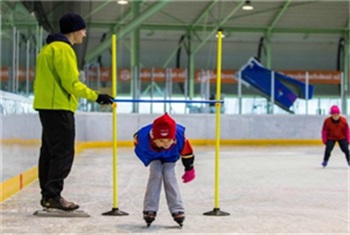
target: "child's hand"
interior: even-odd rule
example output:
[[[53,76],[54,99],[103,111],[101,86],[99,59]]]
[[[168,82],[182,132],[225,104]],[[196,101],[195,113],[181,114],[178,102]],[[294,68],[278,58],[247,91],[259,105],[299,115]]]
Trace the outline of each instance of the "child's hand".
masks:
[[[187,183],[191,181],[195,178],[195,170],[193,167],[191,170],[187,171],[186,170],[183,176],[182,175],[183,183]]]
[[[322,131],[322,141],[325,145],[326,144],[328,139],[328,135],[327,131],[323,130]]]

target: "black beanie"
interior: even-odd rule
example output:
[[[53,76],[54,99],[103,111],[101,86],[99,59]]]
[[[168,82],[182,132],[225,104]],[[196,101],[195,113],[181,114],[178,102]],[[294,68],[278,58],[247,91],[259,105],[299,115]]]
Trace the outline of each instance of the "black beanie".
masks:
[[[60,20],[59,22],[60,28],[60,30],[62,34],[66,34],[84,29],[86,28],[86,25],[83,19],[80,15],[73,13],[68,13],[64,15],[63,15]]]

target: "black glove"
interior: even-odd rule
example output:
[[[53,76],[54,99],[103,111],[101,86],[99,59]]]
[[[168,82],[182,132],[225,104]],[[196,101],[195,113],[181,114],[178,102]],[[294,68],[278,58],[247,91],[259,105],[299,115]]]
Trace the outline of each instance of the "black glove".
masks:
[[[97,100],[95,101],[101,105],[110,104],[114,103],[113,102],[114,98],[110,96],[107,94],[99,94]]]

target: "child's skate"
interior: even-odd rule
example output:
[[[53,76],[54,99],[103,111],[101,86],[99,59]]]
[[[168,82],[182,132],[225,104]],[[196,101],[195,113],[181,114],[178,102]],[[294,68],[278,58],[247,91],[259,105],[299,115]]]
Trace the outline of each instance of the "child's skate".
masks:
[[[172,216],[174,220],[175,221],[180,225],[181,228],[183,226],[183,222],[185,218],[185,216],[184,212],[174,212],[176,213],[172,213]]]
[[[157,213],[154,211],[143,211],[143,217],[147,225],[147,227],[150,227],[151,224],[155,219]]]

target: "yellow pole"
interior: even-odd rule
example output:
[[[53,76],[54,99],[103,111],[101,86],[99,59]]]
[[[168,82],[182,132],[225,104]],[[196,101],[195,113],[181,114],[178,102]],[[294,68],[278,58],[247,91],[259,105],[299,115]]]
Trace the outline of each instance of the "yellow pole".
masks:
[[[216,131],[215,152],[215,201],[214,208],[219,208],[219,167],[220,159],[219,155],[220,147],[220,121],[221,103],[216,103]],[[221,99],[220,94],[221,96],[221,68],[222,46],[222,31],[219,30],[217,34],[218,39],[217,50],[217,71],[216,96],[216,100],[220,100]]]
[[[112,125],[113,134],[112,132],[113,138],[113,190],[113,208],[118,208],[118,187],[117,166],[117,115],[116,104],[115,102],[112,106],[113,114],[112,118],[113,127]],[[114,33],[112,36],[112,50],[111,54],[112,60],[111,58],[112,65],[111,63],[112,72],[111,70],[112,80],[112,97],[117,97],[117,58],[116,36]]]
[[[220,210],[219,205],[219,170],[220,166],[219,162],[220,158],[219,156],[220,148],[220,119],[221,107],[221,103],[217,103],[215,104],[216,108],[216,125],[215,132],[216,130],[215,151],[215,174],[214,199],[214,209],[211,211],[203,213],[204,215],[215,216],[224,216],[231,215],[228,213]],[[219,29],[217,33],[218,42],[217,47],[217,79],[216,100],[221,100],[220,93],[221,95],[221,68],[222,46],[222,31]]]
[[[101,214],[103,215],[118,216],[124,216],[129,214],[123,211],[119,210],[118,205],[118,178],[117,165],[118,161],[117,156],[117,110],[116,112],[117,105],[115,101],[112,105],[112,109],[113,113],[112,118],[112,125],[113,157],[113,206],[112,210]],[[117,44],[117,39],[114,33],[111,38],[111,66],[112,88],[112,97],[115,99],[117,96],[117,49],[116,42]]]

